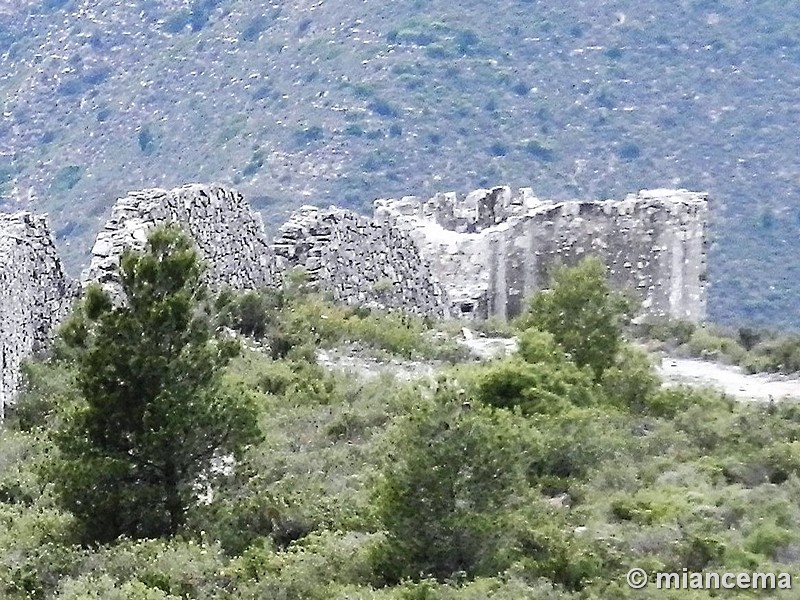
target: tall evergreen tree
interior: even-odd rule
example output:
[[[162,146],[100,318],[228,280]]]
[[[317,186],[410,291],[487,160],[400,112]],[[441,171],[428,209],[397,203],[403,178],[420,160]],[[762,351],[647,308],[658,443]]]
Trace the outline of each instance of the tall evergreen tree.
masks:
[[[236,343],[214,337],[202,275],[204,269],[191,240],[172,225],[152,231],[145,252],[126,252],[121,260],[119,277],[124,299],[118,306],[98,285],[89,288],[80,307],[62,332],[63,342],[74,352],[83,401],[57,436],[60,452],[52,472],[64,506],[76,515],[86,541],[109,541],[121,536],[154,537],[176,534],[184,524],[186,509],[197,499],[198,483],[215,472],[214,466],[226,456],[236,456],[258,436],[255,409],[243,398],[226,392],[221,384],[221,370],[236,353]]]

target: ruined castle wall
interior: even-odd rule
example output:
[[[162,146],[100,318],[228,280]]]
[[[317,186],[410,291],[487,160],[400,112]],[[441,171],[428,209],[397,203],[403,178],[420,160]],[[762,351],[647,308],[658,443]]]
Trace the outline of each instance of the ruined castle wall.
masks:
[[[586,255],[597,256],[607,265],[610,281],[618,289],[635,291],[642,302],[642,309],[645,314],[700,321],[705,317],[705,279],[706,267],[705,228],[707,204],[703,196],[664,190],[641,193],[619,202],[568,202],[541,206],[523,217],[513,220],[494,248],[490,270],[490,312],[502,316],[512,316],[520,312],[522,299],[533,291],[546,286],[553,267],[558,264],[573,265]]]
[[[254,289],[279,284],[288,270],[302,266],[316,284],[342,302],[464,318],[513,317],[522,310],[525,297],[547,285],[554,266],[575,264],[582,256],[595,255],[604,260],[614,286],[638,293],[645,314],[700,321],[705,318],[708,202],[706,196],[681,190],[648,190],[616,202],[550,202],[537,199],[528,188],[517,191],[504,187],[474,191],[461,200],[454,194],[439,194],[424,202],[412,197],[376,201],[374,217],[361,216],[345,209],[304,207],[289,220],[272,244],[267,241],[260,217],[252,212],[239,194],[216,185],[191,184],[171,191],[156,189],[133,192],[116,202],[111,217],[97,237],[83,282],[99,281],[112,291],[116,290],[116,270],[124,248],[143,249],[149,229],[165,222],[179,222],[194,239],[209,268],[206,276],[212,288]],[[22,213],[0,217],[0,417],[20,386],[20,362],[45,346],[75,297],[75,286],[66,278],[44,218]]]
[[[508,188],[475,191],[460,202],[454,195],[439,195],[424,203],[412,198],[376,201],[376,215],[407,231],[415,241],[447,294],[450,315],[478,318],[493,316],[509,319],[523,311],[525,297],[548,285],[550,274],[556,265],[572,265],[586,255],[598,256],[607,266],[612,284],[619,289],[634,291],[640,297],[644,314],[700,321],[705,317],[705,306],[707,199],[705,195],[673,190],[644,191],[620,201],[590,202],[549,202],[537,200],[527,188],[514,193]]]
[[[151,189],[129,193],[127,197],[119,199],[113,207],[111,217],[96,238],[90,264],[82,277],[84,284],[94,281],[102,282],[111,292],[115,289],[116,272],[122,253],[126,248],[143,249],[150,229],[158,225],[171,222],[180,223],[194,240],[208,267],[207,280],[212,288],[255,289],[273,284],[276,280],[275,263],[260,216],[253,212],[240,194],[217,185],[192,184],[171,190]]]
[[[335,300],[352,304],[398,309],[433,316],[443,316],[445,305],[441,290],[428,265],[421,257],[415,242],[404,231],[389,224],[342,209],[332,208],[324,210],[313,207],[303,207],[281,229],[273,244],[279,268],[283,272],[301,266],[307,273],[311,282],[332,295]]]
[[[5,409],[15,398],[21,382],[21,362],[46,346],[57,326],[70,308],[76,292],[76,285],[65,276],[45,217],[24,213],[0,215],[0,422],[4,415]]]

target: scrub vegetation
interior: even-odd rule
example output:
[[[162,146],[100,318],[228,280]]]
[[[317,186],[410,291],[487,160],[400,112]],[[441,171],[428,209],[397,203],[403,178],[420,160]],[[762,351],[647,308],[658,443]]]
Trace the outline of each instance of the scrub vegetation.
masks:
[[[278,598],[304,600],[530,599],[593,600],[612,598],[713,598],[706,591],[629,591],[624,574],[634,566],[653,571],[768,571],[797,573],[800,562],[800,406],[790,401],[779,404],[738,403],[710,391],[660,387],[646,356],[626,342],[627,303],[608,289],[602,267],[591,260],[556,274],[550,291],[534,296],[516,330],[520,343],[516,354],[484,363],[460,360],[447,347],[446,327],[411,316],[335,306],[296,279],[278,291],[211,297],[200,283],[202,267],[186,239],[177,231],[161,228],[152,235],[146,252],[127,254],[121,269],[125,303],[115,306],[100,289],[89,289],[60,335],[52,355],[27,364],[27,390],[0,431],[0,596],[9,599],[221,600]],[[404,357],[434,357],[441,347],[450,359],[433,377],[407,382],[383,376],[364,380],[321,368],[315,361],[316,349],[345,342]],[[428,35],[422,27],[396,33],[402,39]]]

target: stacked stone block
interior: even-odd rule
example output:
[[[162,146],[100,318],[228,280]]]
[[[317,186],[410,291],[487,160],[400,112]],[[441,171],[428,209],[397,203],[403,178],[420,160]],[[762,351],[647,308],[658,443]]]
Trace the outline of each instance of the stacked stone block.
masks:
[[[83,283],[99,282],[111,292],[118,295],[116,283],[119,261],[125,249],[141,250],[145,246],[149,230],[158,225],[168,223],[179,223],[194,240],[207,266],[207,283],[214,289],[230,288],[235,290],[256,289],[272,285],[276,280],[275,264],[260,216],[254,213],[240,194],[217,185],[192,184],[171,190],[154,189],[132,192],[126,197],[119,199],[113,207],[111,217],[96,238],[89,267],[82,276]]]
[[[65,276],[45,217],[24,212],[10,215],[0,215],[0,420],[4,418],[5,408],[16,398],[21,382],[21,363],[46,347],[57,326],[70,308],[76,292],[76,285]]]
[[[311,283],[331,294],[334,299],[344,303],[403,310],[424,315],[443,316],[445,303],[441,290],[426,261],[422,259],[415,243],[404,231],[384,222],[332,207],[326,210],[307,206],[300,209],[281,229],[272,246],[281,272],[300,267],[306,271]]]

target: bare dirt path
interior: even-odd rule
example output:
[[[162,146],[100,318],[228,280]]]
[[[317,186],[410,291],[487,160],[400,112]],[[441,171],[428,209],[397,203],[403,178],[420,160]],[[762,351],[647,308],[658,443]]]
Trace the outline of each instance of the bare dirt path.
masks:
[[[712,388],[743,401],[767,402],[771,400],[778,401],[787,398],[800,398],[800,376],[776,374],[749,374],[739,367],[697,359],[666,356],[662,358],[654,355],[652,359],[658,374],[666,385],[686,385]],[[325,367],[352,373],[361,377],[374,377],[383,373],[389,373],[403,380],[432,376],[444,366],[438,363],[397,359],[387,360],[366,356],[355,348],[342,348],[331,350],[323,350],[318,353],[318,359]],[[462,343],[469,348],[476,359],[485,360],[511,353],[516,349],[516,339],[481,337],[466,330]]]
[[[686,385],[710,387],[742,400],[760,401],[765,402],[771,400],[777,401],[788,397],[800,399],[800,379],[797,375],[768,374],[749,374],[739,367],[693,359],[670,357],[664,357],[656,369],[666,385]]]

